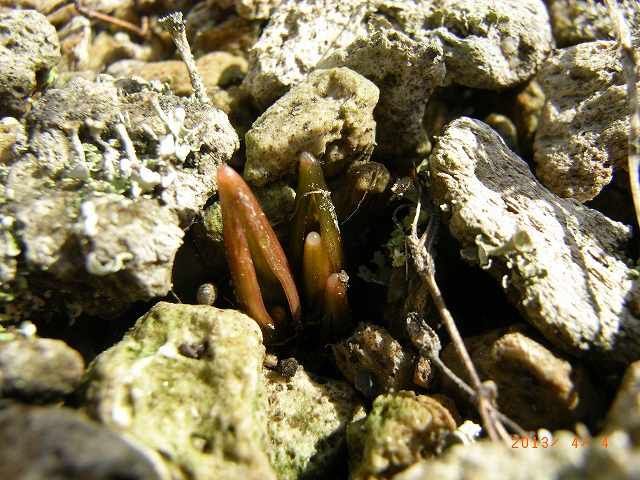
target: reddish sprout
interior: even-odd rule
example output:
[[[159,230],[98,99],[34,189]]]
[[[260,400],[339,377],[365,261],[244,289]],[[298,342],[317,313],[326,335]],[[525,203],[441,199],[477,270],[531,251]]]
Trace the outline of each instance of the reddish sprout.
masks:
[[[262,282],[279,284],[286,297],[291,316],[296,323],[300,318],[300,299],[285,254],[270,224],[260,206],[246,183],[231,167],[224,164],[218,168],[218,187],[223,220],[223,232],[225,248],[237,299],[244,311],[261,325],[266,335],[273,336],[274,330],[280,330],[283,315],[276,315],[277,321],[269,314],[263,300],[263,295],[258,279],[259,275]]]

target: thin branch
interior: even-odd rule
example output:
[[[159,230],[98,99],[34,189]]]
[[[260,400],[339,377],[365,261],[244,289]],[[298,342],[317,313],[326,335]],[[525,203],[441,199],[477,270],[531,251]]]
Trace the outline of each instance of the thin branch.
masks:
[[[484,426],[490,438],[495,441],[508,441],[510,437],[499,419],[492,401],[491,391],[482,383],[469,355],[453,318],[445,303],[435,278],[435,265],[432,252],[433,240],[436,233],[438,218],[434,208],[430,213],[428,226],[424,234],[419,239],[417,232],[418,218],[421,208],[421,202],[419,199],[412,227],[411,234],[407,240],[409,253],[418,274],[426,286],[431,296],[437,311],[450,336],[455,349],[463,364],[470,378],[476,401],[476,405]]]
[[[89,8],[82,5],[80,0],[74,0],[74,6],[78,13],[87,17],[88,18],[98,20],[118,27],[129,31],[142,38],[146,38],[149,31],[149,26],[148,17],[141,17],[142,24],[140,27],[132,23]]]
[[[616,0],[605,0],[613,23],[614,29],[619,44],[623,65],[627,86],[627,94],[629,99],[630,117],[630,129],[628,145],[628,169],[631,193],[638,226],[640,229],[640,176],[639,172],[640,164],[640,106],[638,101],[637,82],[637,68],[638,60],[634,51],[629,27],[619,8]]]

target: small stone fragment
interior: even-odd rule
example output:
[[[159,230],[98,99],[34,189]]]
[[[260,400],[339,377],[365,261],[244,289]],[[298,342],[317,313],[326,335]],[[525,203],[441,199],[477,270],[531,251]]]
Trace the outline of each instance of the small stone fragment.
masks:
[[[501,281],[502,287],[528,320],[553,344],[562,349],[586,358],[628,363],[640,358],[640,320],[628,309],[627,298],[635,286],[625,253],[630,237],[629,228],[571,200],[558,198],[538,183],[525,162],[507,148],[498,135],[482,122],[463,117],[450,123],[433,151],[429,162],[434,200],[444,212],[450,231],[461,243],[461,253],[465,259],[486,269]]]
[[[7,114],[20,114],[26,111],[28,104],[25,100],[35,91],[38,85],[46,76],[49,70],[54,67],[60,58],[60,47],[57,34],[55,29],[42,14],[32,10],[10,10],[0,11],[0,55],[2,59],[0,63],[0,116]]]
[[[582,202],[593,199],[611,180],[614,168],[626,170],[629,120],[625,78],[617,43],[612,41],[596,41],[558,50],[550,56],[538,77],[546,96],[546,103],[541,115],[534,145],[534,157],[536,164],[536,174],[549,189],[563,197],[570,197]]]
[[[84,362],[80,354],[60,340],[41,338],[17,338],[10,341],[0,342],[0,397],[16,398],[22,401],[38,403],[58,400],[73,392],[79,384],[84,371]]]
[[[514,420],[525,430],[534,430],[542,427],[550,429],[569,428],[578,422],[586,422],[596,419],[602,412],[602,405],[584,367],[570,363],[559,355],[551,351],[542,344],[524,334],[525,328],[519,328],[506,331],[495,331],[482,335],[465,339],[465,345],[482,380],[490,379],[495,382],[498,388],[498,396],[497,401],[499,410]],[[459,376],[469,383],[465,369],[461,363],[453,345],[449,344],[442,353],[442,361]],[[446,389],[454,395],[460,393],[456,386],[445,381]]]
[[[407,391],[401,391],[397,393],[378,396],[373,403],[372,410],[365,418],[350,424],[347,431],[347,437],[349,446],[351,478],[355,480],[363,480],[375,478],[388,478],[407,467],[421,460],[437,455],[441,451],[445,437],[456,429],[456,423],[450,412],[434,398]]]
[[[280,374],[273,371],[265,370],[266,400],[265,406],[268,441],[267,453],[279,480],[293,480],[301,478],[329,478],[326,472],[344,461],[345,439],[346,428],[355,410],[361,406],[356,392],[347,383],[334,380],[316,378],[309,374],[291,358],[277,364],[293,360],[297,366],[293,375],[283,378]]]
[[[112,480],[117,479],[140,480],[157,480],[168,478],[158,471],[139,448],[110,430],[91,421],[71,409],[15,406],[0,411],[0,478],[8,479],[87,480]]]
[[[404,349],[384,328],[370,324],[360,324],[352,336],[340,342],[334,346],[334,356],[338,367],[344,376],[363,394],[367,397],[374,397],[381,393],[400,390],[411,386],[413,377],[413,356]]]
[[[623,430],[628,433],[632,441],[636,446],[640,445],[640,362],[637,361],[628,366],[623,378],[615,399],[607,415],[604,430],[607,433],[611,433],[617,430]]]
[[[376,125],[372,114],[378,100],[378,88],[362,76],[345,67],[315,71],[302,83],[293,88],[273,105],[256,120],[245,137],[247,158],[244,175],[248,182],[260,187],[296,170],[299,154],[306,150],[322,160],[325,173],[330,176],[343,169],[350,162],[369,159],[374,146]]]
[[[86,397],[87,408],[90,414],[116,431],[124,432],[159,454],[176,479],[244,478],[251,479],[275,479],[261,442],[266,431],[259,410],[262,387],[261,371],[264,352],[261,332],[255,321],[241,313],[202,305],[171,304],[160,302],[140,319],[123,340],[97,357],[89,370]],[[186,354],[184,344],[209,346],[201,355]]]
[[[16,118],[10,117],[5,117],[0,120],[0,168],[6,166],[15,158],[14,145],[19,141],[24,144],[25,134],[24,128],[22,125]]]

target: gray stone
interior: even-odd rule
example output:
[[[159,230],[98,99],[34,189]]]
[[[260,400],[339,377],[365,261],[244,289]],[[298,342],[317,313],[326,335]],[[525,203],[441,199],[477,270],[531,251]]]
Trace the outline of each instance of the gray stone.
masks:
[[[348,428],[351,480],[363,480],[375,478],[388,478],[395,473],[422,460],[437,455],[443,447],[445,437],[456,429],[456,423],[450,412],[435,398],[424,395],[417,395],[413,392],[403,391],[397,393],[378,396],[373,403],[372,409],[366,417],[355,421]]]
[[[348,163],[369,158],[375,143],[375,122],[373,118],[373,110],[378,100],[378,88],[362,76],[347,68],[314,71],[306,80],[289,91],[257,119],[245,136],[247,161],[245,165],[244,176],[248,182],[260,186],[270,183],[287,174],[296,172],[299,154],[306,150],[322,160],[325,173],[330,175],[344,169]]]
[[[91,415],[115,430],[123,432],[155,452],[176,479],[244,478],[251,479],[276,479],[263,448],[265,440],[264,414],[260,409],[263,388],[261,372],[264,353],[261,330],[255,321],[239,312],[202,305],[170,304],[161,302],[140,319],[123,340],[97,357],[89,369],[86,396],[87,408]]]
[[[0,12],[0,56],[2,60],[0,64],[0,114],[14,113],[19,114],[24,113],[28,106],[27,98],[36,90],[38,83],[46,77],[48,70],[54,67],[60,58],[60,48],[55,28],[51,25],[43,15],[33,10],[6,10]]]
[[[167,294],[171,286],[171,275],[175,254],[182,242],[183,232],[216,189],[216,169],[220,163],[229,160],[239,145],[238,137],[222,111],[193,99],[182,99],[152,85],[131,80],[115,82],[108,76],[93,83],[77,77],[62,88],[49,90],[34,106],[26,119],[30,135],[23,154],[11,165],[4,179],[4,203],[0,202],[0,213],[8,219],[6,231],[16,239],[24,253],[17,275],[29,275],[29,281],[44,287],[39,293],[61,299],[75,316],[83,311],[105,317],[117,315],[133,302]],[[32,308],[33,301],[29,300],[25,308]]]
[[[0,411],[0,477],[6,479],[53,480],[114,480],[118,479],[143,480],[153,480],[161,478],[152,464],[139,449],[115,433],[89,420],[72,410],[65,408],[29,408],[15,406]]]
[[[546,102],[541,115],[534,145],[534,157],[536,164],[536,174],[549,189],[561,196],[574,198],[582,202],[592,200],[611,180],[615,168],[626,170],[629,121],[625,78],[617,44],[612,41],[596,41],[558,50],[549,58],[538,77],[546,96]]]
[[[528,321],[540,331],[551,343],[567,351],[593,360],[597,359],[628,363],[640,357],[640,320],[629,303],[634,289],[634,273],[628,266],[629,259],[623,254],[630,239],[630,229],[570,199],[559,198],[539,184],[524,161],[508,149],[497,133],[481,122],[464,117],[449,124],[432,153],[429,162],[434,202],[444,211],[450,231],[461,244],[463,256],[469,261],[480,265],[501,281],[503,288]]]
[[[60,340],[41,338],[18,338],[8,341],[0,341],[0,396],[15,398],[31,402],[41,402],[57,400],[73,392],[80,382],[84,369],[84,362],[80,354]]]
[[[453,480],[461,480],[471,478],[475,480],[535,480],[542,477],[551,480],[569,480],[578,479],[597,480],[602,478],[633,479],[640,475],[640,453],[632,448],[627,436],[621,432],[608,436],[589,439],[581,439],[571,432],[561,431],[552,436],[549,432],[541,433],[536,449],[532,447],[532,440],[528,440],[527,447],[523,448],[519,439],[516,448],[510,448],[500,443],[483,440],[473,444],[454,446],[441,457],[418,463],[405,471],[394,476],[392,480],[426,480],[430,479]]]

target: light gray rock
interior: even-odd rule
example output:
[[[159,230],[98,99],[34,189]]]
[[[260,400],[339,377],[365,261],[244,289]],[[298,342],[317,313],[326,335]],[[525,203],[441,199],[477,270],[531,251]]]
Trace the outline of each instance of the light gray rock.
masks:
[[[374,147],[376,123],[373,118],[373,110],[378,100],[378,88],[364,77],[346,67],[315,71],[306,80],[290,90],[255,121],[245,137],[247,158],[244,171],[245,180],[259,187],[272,182],[285,175],[297,172],[298,156],[303,151],[307,151],[322,160],[325,173],[330,176],[342,170],[351,162],[368,159]]]
[[[261,331],[256,322],[240,312],[202,305],[170,304],[160,302],[140,319],[123,340],[97,357],[89,369],[86,396],[87,409],[92,416],[116,431],[123,432],[155,452],[176,479],[246,478],[251,479],[276,479],[264,452],[265,428],[259,408],[263,391],[261,371],[264,353]]]
[[[68,408],[19,407],[15,406],[0,411],[0,477],[5,479],[62,480],[111,480],[115,479],[146,480],[154,480],[162,478],[150,461],[139,449],[115,433],[88,419],[84,416]]]
[[[33,10],[6,10],[0,12],[0,56],[2,60],[0,64],[0,114],[14,113],[19,115],[27,110],[28,104],[25,100],[34,92],[39,82],[46,78],[48,70],[54,67],[60,58],[60,47],[55,28],[51,25],[43,15]]]
[[[79,353],[60,340],[41,338],[18,338],[8,341],[0,341],[0,396],[19,399],[23,401],[34,402],[41,402],[57,400],[73,392],[80,382],[81,377],[84,372],[84,362]]]
[[[604,478],[633,479],[640,475],[640,454],[632,448],[627,436],[621,432],[605,437],[595,437],[589,441],[578,438],[574,433],[563,431],[552,435],[547,432],[540,436],[544,443],[539,442],[536,449],[532,447],[532,440],[528,441],[527,447],[511,448],[500,443],[484,440],[468,445],[458,445],[453,447],[440,458],[423,461],[392,477],[395,480],[425,480],[437,478],[444,480],[461,480],[471,478],[475,480],[534,480],[542,477],[551,480],[570,480],[578,478],[592,480]]]
[[[356,409],[361,408],[359,397],[353,388],[344,382],[328,379],[319,379],[308,373],[299,365],[294,375],[288,379],[273,371],[265,370],[265,401],[266,427],[268,439],[267,453],[278,478],[282,480],[292,480],[302,478],[327,478],[327,469],[341,467],[344,461],[346,429]]]
[[[430,170],[434,202],[445,212],[451,233],[460,241],[463,255],[469,261],[480,265],[501,281],[503,288],[529,321],[553,344],[572,353],[594,360],[599,359],[627,363],[640,358],[640,321],[629,302],[636,286],[624,252],[630,239],[629,228],[571,200],[559,198],[539,184],[525,162],[507,148],[496,132],[481,122],[464,117],[449,124],[430,157]]]
[[[627,432],[633,442],[636,446],[640,445],[640,362],[635,362],[628,366],[623,378],[617,394],[608,412],[603,430],[606,433],[611,433],[617,430],[623,430]]]
[[[5,230],[16,239],[24,253],[17,275],[29,274],[29,282],[40,286],[35,292],[62,300],[75,315],[83,311],[106,317],[116,315],[133,302],[167,294],[171,286],[171,275],[175,253],[182,243],[183,232],[216,189],[216,169],[219,164],[230,159],[240,143],[224,112],[191,99],[182,99],[152,85],[131,80],[115,82],[108,76],[96,82],[76,78],[62,88],[49,90],[34,106],[27,118],[29,136],[24,153],[10,166],[5,178],[4,203],[0,205],[0,212],[7,220]]]
[[[591,200],[611,181],[614,168],[626,169],[629,119],[626,90],[626,81],[616,41],[596,41],[558,50],[549,58],[538,77],[546,96],[546,102],[541,115],[534,145],[534,157],[536,164],[536,174],[549,189],[561,196],[574,198],[582,202]]]

